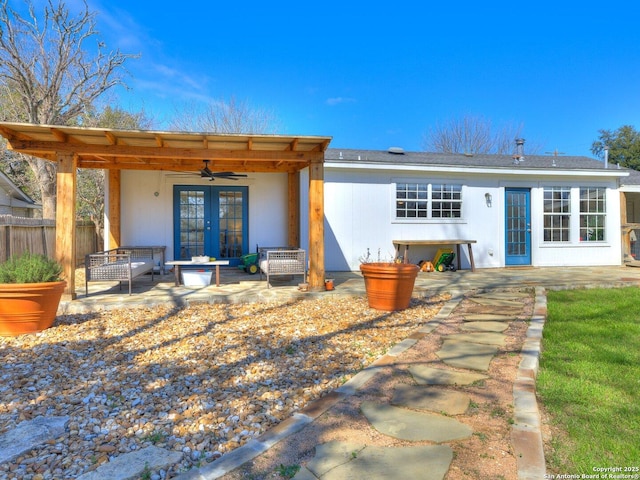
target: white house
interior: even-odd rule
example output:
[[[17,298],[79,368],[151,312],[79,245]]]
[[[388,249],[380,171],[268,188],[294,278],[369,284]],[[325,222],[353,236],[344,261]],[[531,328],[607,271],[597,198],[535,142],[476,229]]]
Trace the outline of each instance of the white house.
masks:
[[[473,253],[476,267],[489,268],[521,265],[544,266],[595,265],[620,265],[622,260],[620,190],[630,172],[586,157],[434,154],[402,151],[396,147],[386,151],[330,149],[325,153],[325,265],[327,270],[357,270],[361,258],[368,250],[375,258],[379,249],[386,258],[394,253],[392,240],[433,240],[464,239],[474,240]],[[418,251],[413,247],[411,261],[433,258],[436,246]],[[469,267],[469,259],[466,253],[461,263]],[[636,193],[628,203],[639,204]],[[632,211],[640,214],[640,206]]]
[[[629,190],[632,215],[640,214],[640,188],[624,184],[630,172],[587,157],[434,154],[417,152],[328,149],[325,153],[324,175],[325,221],[325,267],[327,271],[357,270],[362,256],[368,251],[373,255],[394,256],[393,240],[436,240],[463,239],[474,240],[473,251],[476,268],[493,268],[517,265],[548,266],[590,265],[620,265],[622,260],[622,236],[621,187]],[[201,240],[191,243],[185,225],[199,236],[198,229],[213,232],[203,251],[213,256],[232,259],[254,250],[256,245],[285,245],[287,240],[287,175],[256,173],[234,181],[219,178],[212,182],[195,174],[127,170],[122,172],[122,204],[130,207],[122,211],[122,238],[130,245],[167,245],[167,258],[188,257],[196,252]],[[431,259],[436,247],[412,248],[411,260]],[[301,210],[301,246],[306,249],[308,212]],[[306,205],[307,170],[302,171],[300,205]],[[462,267],[469,268],[468,253],[463,249]],[[200,209],[193,206],[195,197],[201,200]]]
[[[393,241],[438,241],[471,240],[476,268],[519,266],[618,265],[634,258],[640,226],[640,173],[584,157],[512,155],[473,155],[406,152],[396,147],[387,151],[327,149],[332,137],[297,137],[274,135],[230,135],[176,132],[123,131],[0,122],[0,131],[12,149],[58,163],[58,209],[56,246],[62,254],[72,248],[74,235],[67,219],[72,217],[75,198],[75,172],[77,168],[103,168],[107,170],[105,245],[166,246],[166,259],[182,259],[204,254],[238,263],[242,254],[255,251],[256,246],[297,245],[309,251],[312,282],[319,285],[326,271],[357,270],[363,255],[390,257],[394,255]],[[437,247],[411,247],[410,261],[431,259]],[[242,177],[201,175],[209,161],[213,171],[237,171]],[[460,249],[462,268],[471,266],[469,250]],[[74,261],[66,259],[65,268],[72,270]]]

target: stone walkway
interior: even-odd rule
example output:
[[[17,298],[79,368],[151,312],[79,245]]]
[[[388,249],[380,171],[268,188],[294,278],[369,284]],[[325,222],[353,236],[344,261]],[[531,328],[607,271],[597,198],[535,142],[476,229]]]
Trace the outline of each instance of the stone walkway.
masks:
[[[390,403],[362,402],[361,413],[379,433],[404,441],[421,443],[402,447],[382,447],[340,442],[330,442],[317,445],[314,458],[295,475],[296,480],[340,480],[352,478],[365,478],[369,480],[419,478],[427,480],[442,480],[449,469],[455,455],[449,443],[473,436],[473,429],[454,418],[467,412],[471,399],[457,388],[488,378],[488,371],[492,360],[507,338],[504,332],[512,321],[522,313],[523,298],[530,293],[507,292],[480,293],[465,298],[499,313],[465,314],[461,332],[443,336],[442,346],[436,353],[446,368],[433,368],[430,363],[414,363],[408,368],[415,385],[397,384]],[[544,478],[545,469],[534,383],[546,309],[543,289],[536,289],[536,306],[523,349],[519,374],[514,386],[514,424],[512,430],[512,443],[518,462],[518,478],[523,480]],[[215,479],[250,461],[284,438],[297,432],[346,396],[355,395],[380,369],[373,368],[362,371],[332,394],[320,400],[269,432],[202,468],[177,477],[182,480]],[[91,472],[82,476],[80,480],[122,480],[139,477],[148,469],[157,470],[178,461],[179,453],[152,447],[123,455]],[[0,463],[54,438],[70,419],[52,418],[25,423],[15,430],[0,437]],[[438,315],[414,335],[392,348],[387,356],[396,359],[411,348],[421,338],[432,333],[451,314],[463,297],[458,295],[445,305]]]
[[[470,333],[444,335],[442,346],[437,355],[451,370],[416,364],[409,368],[416,386],[400,385],[396,387],[391,404],[362,403],[361,412],[377,431],[397,439],[414,442],[434,442],[429,446],[412,446],[387,448],[337,442],[328,443],[317,446],[315,458],[299,471],[293,480],[340,480],[352,478],[366,478],[370,480],[418,478],[426,480],[442,480],[449,470],[453,457],[453,449],[446,443],[470,437],[474,433],[470,427],[456,420],[454,416],[466,413],[471,398],[455,388],[486,379],[490,363],[500,347],[505,344],[506,336],[502,332],[508,328],[510,322],[522,313],[522,299],[529,294],[513,292],[477,294],[469,299],[479,304],[494,308],[502,314],[466,315],[462,329]],[[515,451],[529,451],[526,461],[519,464],[519,479],[544,478],[545,470],[538,420],[536,421],[537,405],[527,404],[523,411],[521,385],[514,387],[514,397],[520,399],[515,407],[515,417],[521,421],[527,417],[528,423],[515,425],[513,438]],[[448,387],[435,389],[436,385]],[[191,478],[215,478],[204,476]],[[539,454],[536,459],[533,450]]]

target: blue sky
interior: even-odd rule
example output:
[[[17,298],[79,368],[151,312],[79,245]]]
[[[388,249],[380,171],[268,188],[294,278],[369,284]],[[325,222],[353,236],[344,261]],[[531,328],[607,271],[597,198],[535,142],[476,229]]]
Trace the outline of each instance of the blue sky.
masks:
[[[130,91],[118,91],[118,101],[124,109],[145,109],[155,120],[154,128],[166,128],[176,108],[185,102],[235,98],[254,107],[271,111],[279,121],[279,132],[291,135],[332,135],[331,148],[386,149],[391,146],[422,151],[424,134],[434,125],[467,115],[482,116],[496,125],[523,125],[521,135],[543,153],[557,150],[568,155],[588,155],[599,129],[615,129],[625,124],[636,125],[640,107],[640,29],[636,24],[640,8],[635,2],[614,0],[607,3],[553,2],[439,2],[420,1],[372,3],[327,0],[323,2],[227,2],[196,0],[182,2],[114,0],[88,0],[91,9],[97,11],[98,27],[107,46],[142,55],[128,63]]]

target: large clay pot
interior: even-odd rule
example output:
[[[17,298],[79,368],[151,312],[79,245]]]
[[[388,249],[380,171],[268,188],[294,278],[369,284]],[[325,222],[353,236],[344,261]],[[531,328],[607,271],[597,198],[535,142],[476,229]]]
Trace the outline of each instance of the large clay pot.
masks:
[[[66,280],[56,282],[17,284],[0,284],[0,336],[13,336],[30,333],[37,333],[53,325],[59,304],[66,285]]]
[[[361,264],[360,268],[364,278],[368,301],[370,307],[378,310],[391,311],[402,310],[408,308],[419,267],[413,264],[385,263],[368,263]]]

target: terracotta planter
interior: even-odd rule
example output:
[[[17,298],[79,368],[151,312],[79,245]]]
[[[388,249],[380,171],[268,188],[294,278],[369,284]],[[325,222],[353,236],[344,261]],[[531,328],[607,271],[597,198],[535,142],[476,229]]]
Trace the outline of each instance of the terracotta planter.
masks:
[[[60,300],[66,286],[66,281],[59,282],[16,284],[0,284],[0,336],[13,336],[30,333],[36,333],[50,327],[54,323]]]
[[[364,277],[369,306],[375,309],[389,311],[402,310],[408,308],[415,282],[419,269],[417,265],[410,264],[388,263],[367,263],[360,266],[361,271]]]

